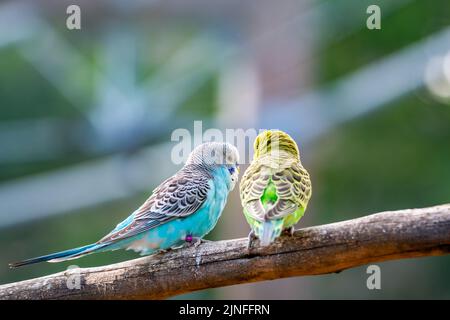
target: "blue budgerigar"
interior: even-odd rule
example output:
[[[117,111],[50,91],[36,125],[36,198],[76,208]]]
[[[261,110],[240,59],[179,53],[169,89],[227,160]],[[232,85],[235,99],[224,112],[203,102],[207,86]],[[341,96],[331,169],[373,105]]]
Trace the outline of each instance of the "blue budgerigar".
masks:
[[[95,243],[77,248],[34,258],[10,264],[11,268],[45,261],[52,262],[58,262],[78,258],[89,254],[120,249],[131,249],[143,255],[151,254],[159,251],[181,246],[186,243],[191,244],[196,244],[214,228],[225,206],[229,192],[234,188],[238,178],[238,165],[239,157],[237,149],[229,143],[209,142],[196,147],[190,154],[186,163],[181,170],[158,186],[146,202],[126,219],[117,225],[115,229]]]

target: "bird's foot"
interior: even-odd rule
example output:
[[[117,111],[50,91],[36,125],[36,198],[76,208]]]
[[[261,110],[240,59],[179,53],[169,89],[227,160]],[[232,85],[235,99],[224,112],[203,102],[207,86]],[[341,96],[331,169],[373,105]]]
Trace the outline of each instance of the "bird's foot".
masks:
[[[247,250],[248,248],[249,252],[252,248],[253,246],[253,244],[257,238],[253,230],[251,230],[248,236]]]
[[[203,239],[199,237],[195,237],[191,235],[187,235],[185,239],[185,242],[187,247],[191,247],[192,246],[197,247],[201,244],[204,243],[211,242],[211,241]]]
[[[292,227],[289,227],[283,230],[283,235],[286,235],[292,237],[294,234],[294,230],[295,232],[294,226],[290,226]]]

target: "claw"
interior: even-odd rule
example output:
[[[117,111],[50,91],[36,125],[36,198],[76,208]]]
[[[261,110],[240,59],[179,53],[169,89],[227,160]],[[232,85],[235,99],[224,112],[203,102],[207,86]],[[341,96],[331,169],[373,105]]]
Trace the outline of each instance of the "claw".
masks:
[[[253,243],[257,238],[253,230],[253,228],[248,235],[248,239],[247,248],[249,250],[251,250],[253,246]]]
[[[193,237],[192,235],[188,235],[187,237],[186,235],[185,242],[186,246],[189,247],[194,246],[195,248],[199,246],[200,244],[204,243],[211,242],[210,240],[206,240],[199,237]]]
[[[294,226],[290,226],[292,227],[289,227],[283,230],[283,234],[289,236],[291,236],[291,238],[294,234],[294,230],[295,232]]]
[[[194,242],[194,247],[196,248],[200,245],[202,244],[202,240],[200,238]]]

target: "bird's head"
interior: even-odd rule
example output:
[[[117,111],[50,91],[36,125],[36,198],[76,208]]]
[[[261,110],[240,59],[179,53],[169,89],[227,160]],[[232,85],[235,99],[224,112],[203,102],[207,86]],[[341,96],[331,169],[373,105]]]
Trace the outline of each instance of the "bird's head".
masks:
[[[299,159],[300,159],[300,153],[297,145],[295,141],[286,133],[282,131],[278,130],[266,130],[259,134],[255,140],[254,145],[254,160],[262,156],[270,154],[274,154],[276,152],[285,152],[290,154]]]
[[[218,169],[223,169],[229,179],[230,187],[230,191],[234,188],[238,180],[239,172],[239,154],[237,148],[229,143],[213,142],[207,142],[198,146],[192,151],[187,160],[186,165],[193,164],[199,165],[212,172]]]

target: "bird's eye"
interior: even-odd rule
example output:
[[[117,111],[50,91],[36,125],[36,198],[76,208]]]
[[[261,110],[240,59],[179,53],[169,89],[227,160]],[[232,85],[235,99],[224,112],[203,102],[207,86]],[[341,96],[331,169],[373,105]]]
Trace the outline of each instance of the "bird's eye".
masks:
[[[231,175],[232,174],[235,172],[235,168],[233,167],[231,167],[228,169]]]

